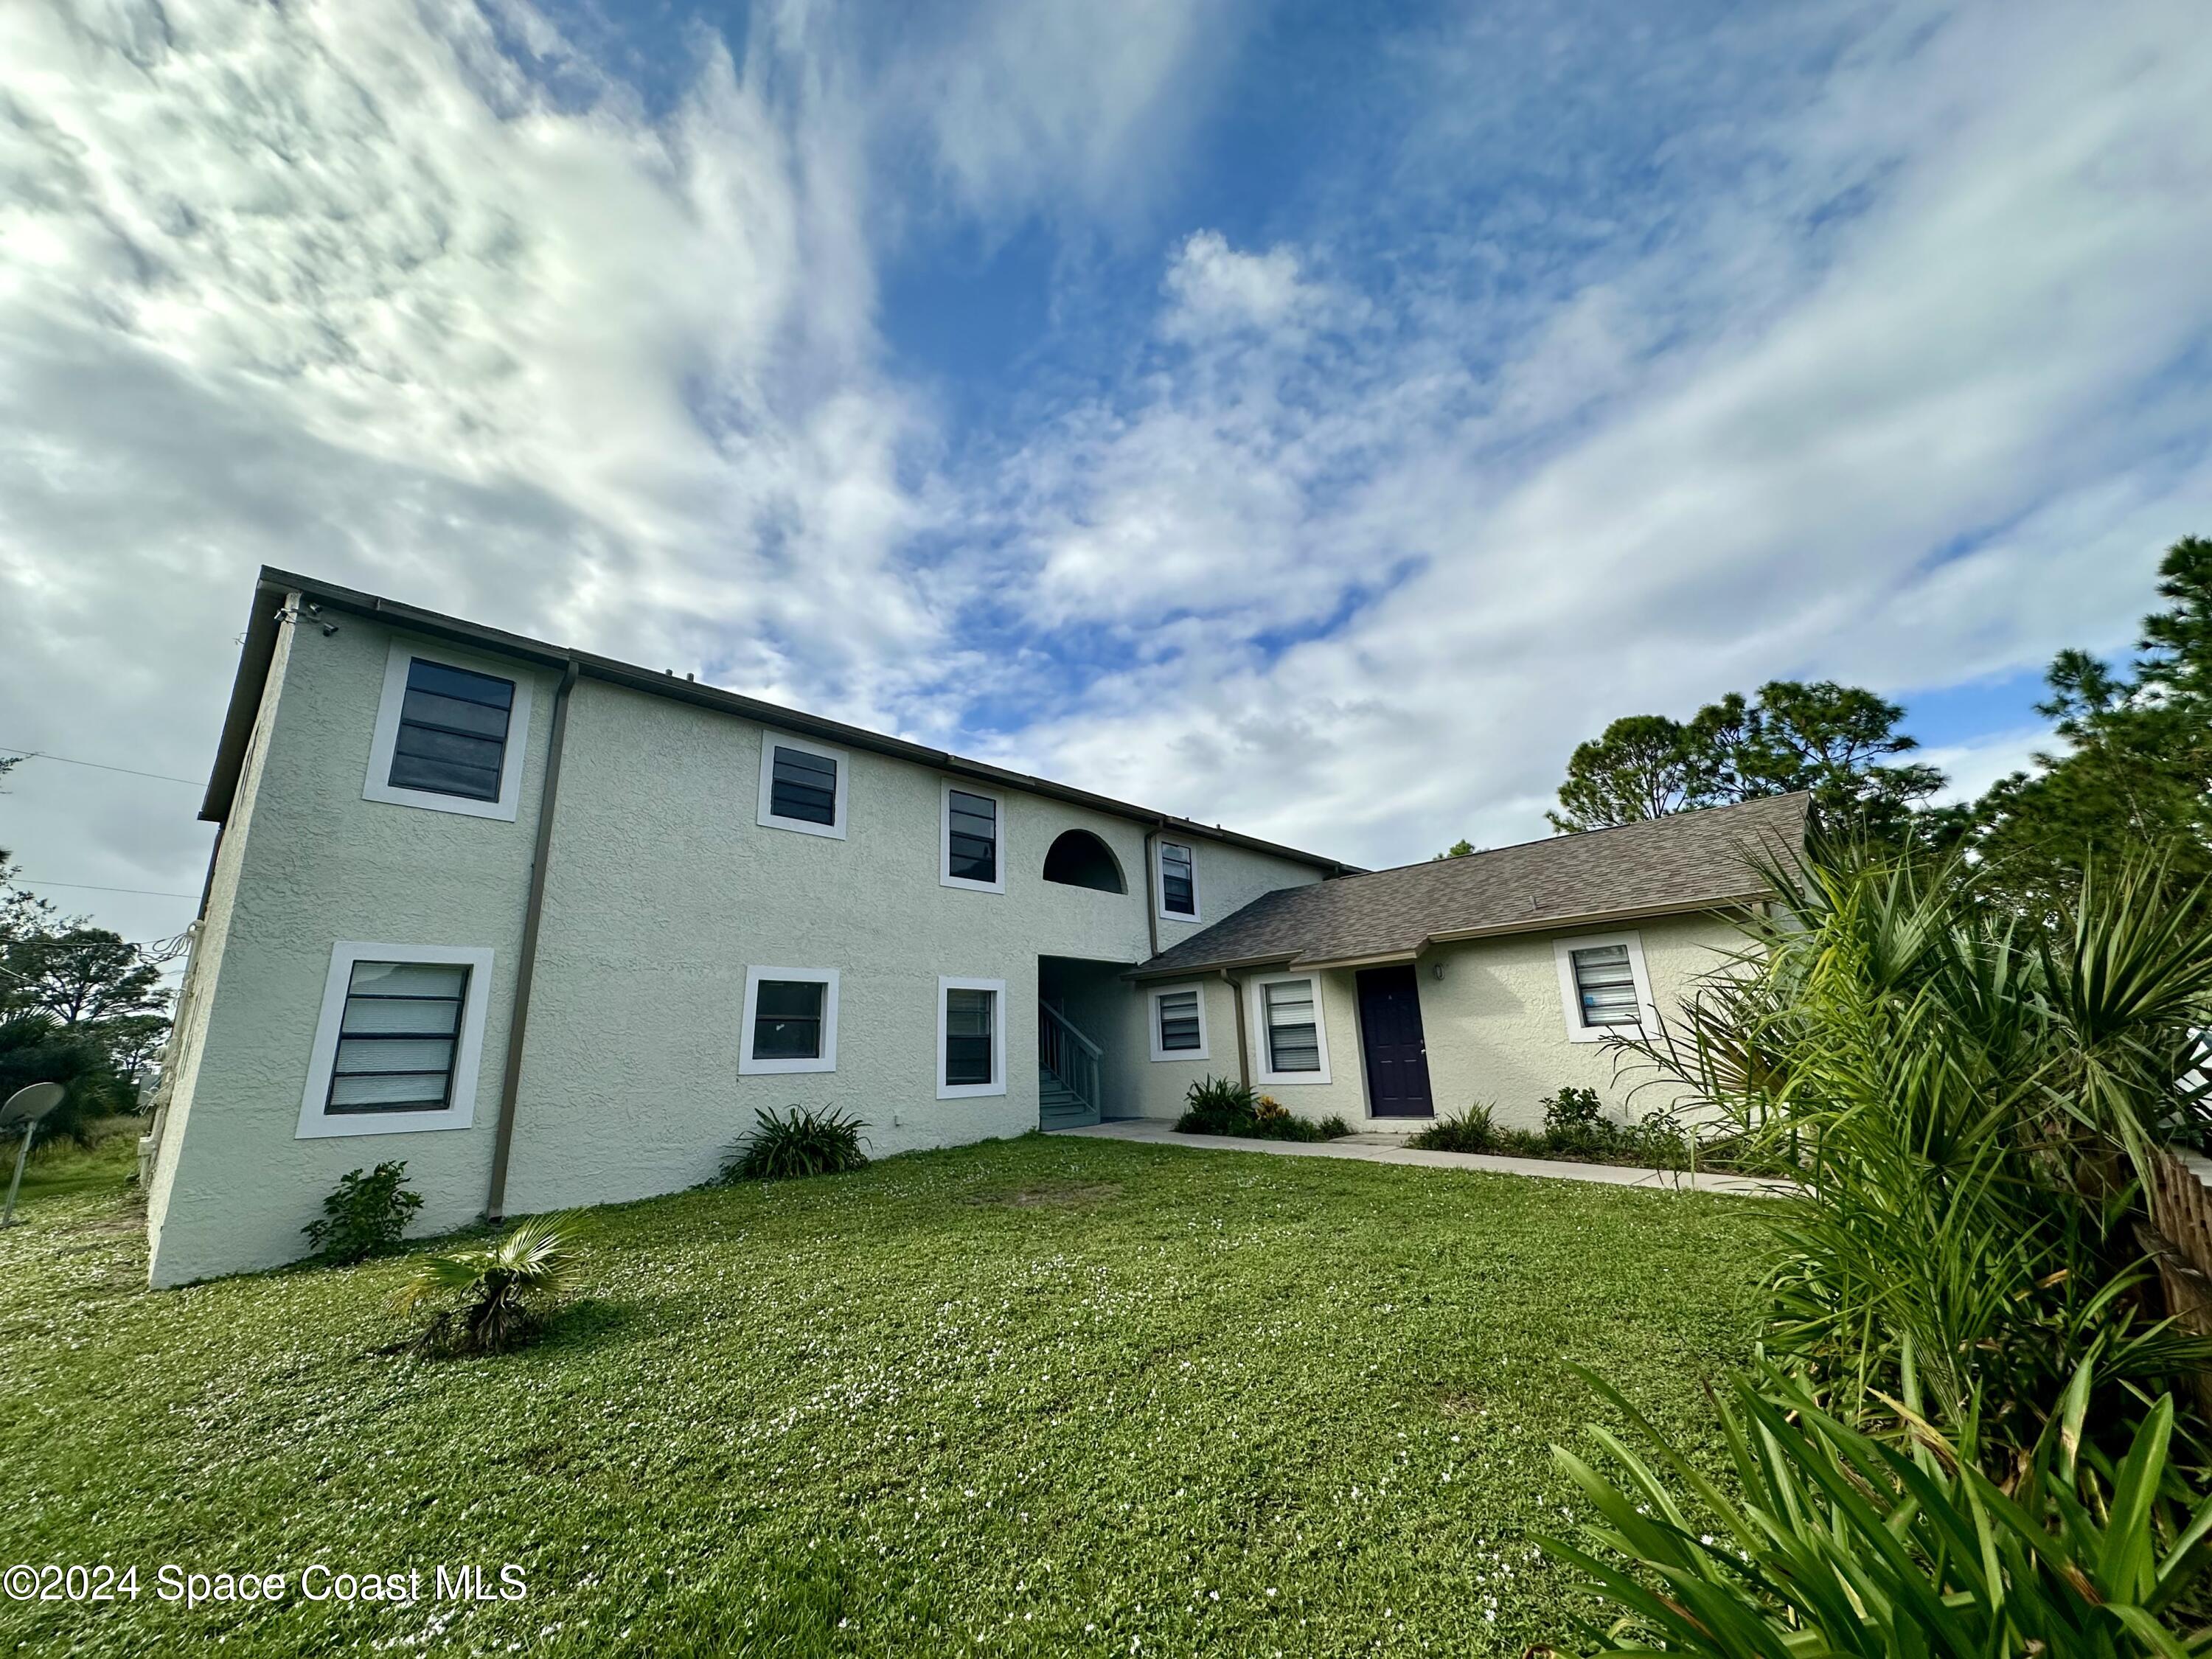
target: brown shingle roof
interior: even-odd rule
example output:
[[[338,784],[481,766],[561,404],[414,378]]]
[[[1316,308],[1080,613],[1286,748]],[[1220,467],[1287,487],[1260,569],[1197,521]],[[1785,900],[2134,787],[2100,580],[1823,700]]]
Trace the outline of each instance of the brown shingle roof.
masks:
[[[1147,962],[1135,972],[1150,976],[1252,963],[1286,962],[1302,965],[1409,957],[1431,940],[1538,931],[1612,919],[1696,910],[1753,900],[1769,891],[1753,861],[1791,854],[1803,845],[1810,798],[1801,793],[1567,836],[1271,892]]]

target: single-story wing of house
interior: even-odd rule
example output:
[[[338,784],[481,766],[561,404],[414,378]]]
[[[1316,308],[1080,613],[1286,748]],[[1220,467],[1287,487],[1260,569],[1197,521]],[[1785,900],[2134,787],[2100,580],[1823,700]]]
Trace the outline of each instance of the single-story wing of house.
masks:
[[[863,1120],[875,1155],[1123,1118],[1173,1117],[1201,1078],[1237,1077],[1297,1112],[1370,1130],[1412,1127],[1481,1100],[1505,1123],[1534,1121],[1540,1098],[1571,1084],[1620,1096],[1607,1035],[1642,1030],[1739,944],[1741,915],[1770,897],[1761,864],[1802,844],[1808,802],[1790,795],[1378,872],[621,662],[271,568],[260,574],[203,817],[220,825],[144,1154],[153,1284],[168,1285],[296,1259],[323,1199],[348,1170],[404,1159],[423,1232],[491,1217],[645,1197],[708,1180],[758,1109],[836,1109]]]

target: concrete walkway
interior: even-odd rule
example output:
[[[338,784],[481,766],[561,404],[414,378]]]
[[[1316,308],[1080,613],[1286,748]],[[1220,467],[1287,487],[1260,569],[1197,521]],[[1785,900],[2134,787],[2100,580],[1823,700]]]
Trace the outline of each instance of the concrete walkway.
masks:
[[[1057,1134],[1217,1151],[1344,1159],[1464,1170],[1623,1186],[1687,1189],[1757,1196],[1783,1196],[1795,1190],[1788,1183],[1729,1174],[1697,1173],[1419,1149],[1407,1146],[1401,1136],[1381,1133],[1357,1134],[1334,1141],[1306,1142],[1176,1133],[1170,1120],[1127,1120],[1050,1132]]]

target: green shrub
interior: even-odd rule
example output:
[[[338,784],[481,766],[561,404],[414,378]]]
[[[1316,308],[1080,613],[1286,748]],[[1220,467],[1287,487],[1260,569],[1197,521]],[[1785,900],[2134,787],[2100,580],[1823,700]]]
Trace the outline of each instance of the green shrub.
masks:
[[[1602,1103],[1594,1089],[1565,1085],[1543,1101],[1545,1140],[1555,1154],[1604,1154],[1614,1151],[1619,1137],[1619,1127],[1603,1115]]]
[[[1760,1388],[1740,1380],[1720,1409],[1735,1477],[1725,1487],[1667,1443],[1614,1390],[1597,1385],[1653,1447],[1668,1480],[1609,1432],[1593,1431],[1621,1474],[1609,1479],[1564,1449],[1554,1455],[1601,1516],[1585,1533],[1588,1550],[1543,1539],[1547,1553],[1591,1574],[1595,1593],[1620,1617],[1583,1627],[1593,1650],[1753,1659],[1753,1656],[2045,1656],[2045,1659],[2163,1659],[2204,1650],[2204,1635],[2181,1633],[2179,1612],[2203,1596],[2212,1504],[2179,1482],[2169,1462],[2174,1400],[2161,1396],[2136,1425],[2115,1462],[2080,1448],[2092,1388],[2084,1366],[2043,1436],[2001,1484],[1982,1473],[1971,1448],[1953,1445],[1920,1422],[1903,1446],[1848,1428],[1771,1372]],[[2195,1513],[2166,1495],[2179,1489]]]
[[[1234,1079],[1208,1076],[1191,1085],[1186,1093],[1187,1109],[1174,1126],[1178,1133],[1221,1135],[1249,1134],[1256,1115],[1256,1098],[1249,1086]]]
[[[441,1310],[412,1346],[430,1353],[485,1354],[506,1352],[526,1343],[544,1326],[544,1303],[564,1289],[573,1267],[576,1223],[565,1215],[530,1218],[497,1243],[430,1256],[420,1262],[396,1299],[401,1311],[412,1311],[429,1301],[455,1297],[459,1305]]]
[[[1494,1121],[1494,1107],[1478,1102],[1459,1115],[1441,1118],[1407,1139],[1407,1145],[1416,1148],[1457,1152],[1487,1154],[1498,1152],[1501,1145],[1501,1133]]]
[[[1352,1133],[1340,1115],[1318,1122],[1295,1115],[1272,1097],[1256,1094],[1248,1085],[1235,1080],[1209,1076],[1191,1085],[1186,1094],[1187,1109],[1175,1125],[1177,1133],[1307,1142],[1338,1139]]]
[[[860,1133],[868,1124],[833,1110],[823,1114],[794,1106],[782,1116],[772,1110],[756,1111],[757,1126],[738,1142],[724,1163],[721,1178],[726,1182],[796,1178],[858,1170],[867,1164]]]
[[[422,1197],[403,1186],[405,1162],[386,1162],[367,1172],[358,1168],[344,1175],[322,1204],[322,1215],[302,1228],[317,1257],[338,1265],[356,1263],[399,1242],[412,1215],[422,1206]]]
[[[2154,1398],[2174,1393],[2193,1455],[2204,1455],[2212,1429],[2183,1380],[2212,1368],[2212,1349],[2183,1289],[2166,1290],[2151,1260],[2174,1265],[2172,1285],[2202,1282],[2187,1213],[2166,1214],[2156,1126],[2203,1113],[2205,1101],[2183,1067],[2212,1018],[2212,902],[2170,902],[2156,866],[2087,878],[2065,908],[2044,916],[2007,915],[1984,901],[1979,868],[1959,858],[1863,847],[1824,848],[1768,878],[1793,896],[1788,918],[1748,921],[1747,948],[1653,1036],[1626,1043],[1747,1149],[1796,1174],[1803,1198],[1765,1208],[1779,1247],[1763,1343],[1843,1422],[1893,1431],[1902,1400],[1948,1435],[1978,1446],[1990,1474],[2001,1474],[2038,1441],[2069,1380],[2094,1357],[2100,1389],[2085,1431],[2116,1457]]]

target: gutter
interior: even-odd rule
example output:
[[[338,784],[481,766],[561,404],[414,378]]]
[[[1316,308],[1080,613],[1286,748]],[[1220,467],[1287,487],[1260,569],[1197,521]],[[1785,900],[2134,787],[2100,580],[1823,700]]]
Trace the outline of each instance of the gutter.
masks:
[[[511,1016],[505,1053],[498,1121],[485,1212],[486,1219],[497,1221],[502,1217],[541,924],[571,692],[579,677],[581,665],[573,655],[567,659],[555,697],[544,775],[541,788],[532,866]]]

